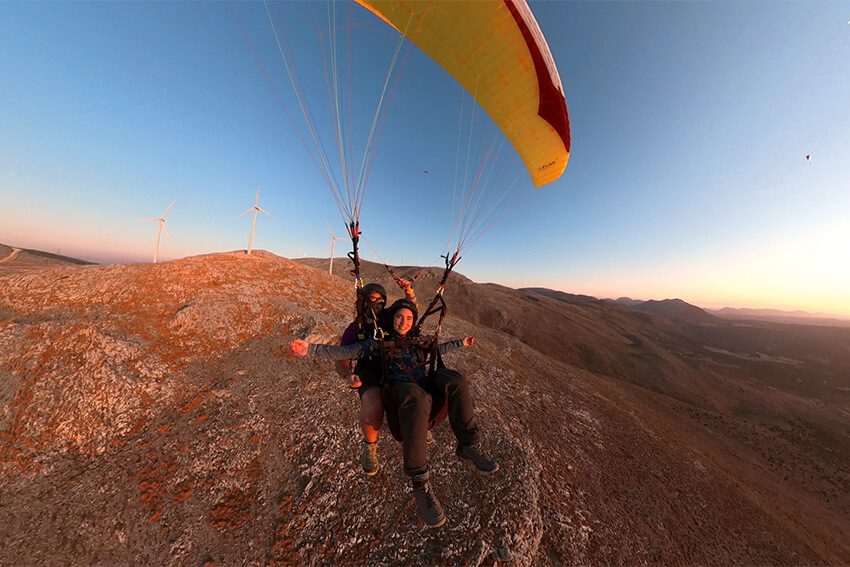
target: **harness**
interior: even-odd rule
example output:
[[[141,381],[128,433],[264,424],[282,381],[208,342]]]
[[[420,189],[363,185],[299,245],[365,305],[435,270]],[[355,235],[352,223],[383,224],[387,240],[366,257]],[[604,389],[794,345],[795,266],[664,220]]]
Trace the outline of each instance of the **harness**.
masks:
[[[435,367],[444,367],[438,349],[437,335],[427,335],[392,339],[380,341],[379,346],[382,368],[382,385],[388,381],[389,373],[389,364],[391,360],[404,372],[413,383],[421,382],[413,375],[413,371],[428,366],[427,376],[433,374]],[[405,350],[419,351],[421,356],[416,357],[422,361],[413,365],[407,365],[397,354]]]
[[[445,268],[435,296],[424,313],[405,338],[385,340],[380,343],[380,347],[383,370],[383,380],[387,380],[389,360],[393,358],[395,362],[413,382],[417,382],[411,371],[427,366],[428,370],[427,374],[432,375],[436,369],[445,367],[438,350],[440,330],[447,312],[447,307],[443,294],[447,280],[452,270],[460,259],[457,250],[453,256],[442,256],[445,260]],[[411,367],[399,360],[396,354],[401,348],[413,348],[422,351],[422,362]],[[439,312],[439,319],[433,335],[419,335],[425,319]],[[388,271],[398,280],[398,276],[387,266]]]
[[[461,260],[457,249],[451,257],[447,254],[441,257],[445,259],[445,268],[435,296],[424,313],[405,338],[386,340],[388,334],[380,328],[373,310],[371,319],[366,316],[366,298],[363,292],[363,282],[360,276],[359,242],[360,236],[359,221],[352,221],[348,224],[348,232],[352,242],[352,251],[348,253],[348,258],[352,261],[353,267],[350,273],[355,278],[356,302],[356,319],[358,327],[358,339],[362,341],[371,338],[378,340],[382,367],[382,383],[387,380],[389,359],[394,359],[398,366],[416,383],[411,371],[428,365],[428,375],[433,374],[436,369],[445,367],[438,349],[439,332],[447,312],[447,307],[443,294],[448,277],[456,264]],[[403,363],[396,355],[402,347],[419,349],[423,353],[422,362],[411,367]],[[429,316],[440,313],[438,322],[433,335],[420,336],[423,323]],[[384,267],[388,270],[398,284],[402,279],[384,262]],[[411,284],[422,274],[424,270],[412,278]]]
[[[378,318],[375,313],[371,310],[371,317],[367,317],[365,312],[359,312],[357,318],[358,332],[357,337],[358,341],[363,341],[371,338],[381,342],[387,334],[378,324],[377,320]],[[360,296],[358,296],[358,300],[360,300]]]

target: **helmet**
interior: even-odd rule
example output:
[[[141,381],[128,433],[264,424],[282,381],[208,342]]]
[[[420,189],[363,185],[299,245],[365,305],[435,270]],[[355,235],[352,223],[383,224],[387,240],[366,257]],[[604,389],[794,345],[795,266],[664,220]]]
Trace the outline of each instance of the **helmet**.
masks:
[[[362,305],[363,313],[367,320],[376,320],[380,316],[386,303],[387,297],[386,290],[379,284],[371,283],[364,286],[359,292],[363,300]],[[380,295],[380,300],[372,301],[371,295],[376,293]]]
[[[378,293],[382,298],[385,304],[387,300],[387,294],[385,288],[379,284],[375,283],[369,283],[362,288],[361,292],[368,300],[369,296],[373,293]]]

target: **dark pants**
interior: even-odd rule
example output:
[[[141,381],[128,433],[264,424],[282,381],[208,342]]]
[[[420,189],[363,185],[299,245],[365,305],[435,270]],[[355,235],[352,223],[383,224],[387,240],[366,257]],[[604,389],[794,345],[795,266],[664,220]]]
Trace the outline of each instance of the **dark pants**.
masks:
[[[473,406],[468,383],[462,375],[454,371],[442,368],[418,384],[410,382],[391,381],[384,386],[383,393],[384,401],[389,421],[391,412],[397,419],[403,443],[404,472],[412,477],[427,471],[427,449],[426,434],[432,414],[436,414],[440,408],[432,408],[432,393],[434,399],[445,399],[447,406],[450,424],[460,446],[469,446],[479,444],[480,437],[474,416]]]

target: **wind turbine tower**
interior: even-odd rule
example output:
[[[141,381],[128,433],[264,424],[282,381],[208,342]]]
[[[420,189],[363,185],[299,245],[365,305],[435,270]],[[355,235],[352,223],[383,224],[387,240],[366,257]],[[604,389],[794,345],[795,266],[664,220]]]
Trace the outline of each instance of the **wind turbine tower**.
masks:
[[[333,274],[332,270],[334,257],[335,243],[338,240],[344,240],[341,238],[335,237],[335,236],[330,227],[326,221],[326,225],[332,237],[332,240],[325,252],[329,249],[331,250],[330,261],[329,273]]]
[[[258,186],[254,207],[244,212],[235,218],[237,219],[252,211],[254,212],[252,226],[250,235],[249,244],[247,251],[247,255],[250,255],[252,250],[252,245],[253,239],[257,216],[258,212],[262,212],[272,217],[272,215],[263,209],[258,206],[258,201],[260,189],[260,186]]]
[[[167,227],[165,227],[165,221],[164,217],[176,201],[175,199],[162,214],[159,218],[135,219],[137,221],[154,221],[159,222],[159,225],[157,233],[155,249],[153,259],[153,263],[157,263],[158,255],[158,251],[162,229],[165,228],[166,233],[169,239],[171,239],[170,235],[168,231]]]

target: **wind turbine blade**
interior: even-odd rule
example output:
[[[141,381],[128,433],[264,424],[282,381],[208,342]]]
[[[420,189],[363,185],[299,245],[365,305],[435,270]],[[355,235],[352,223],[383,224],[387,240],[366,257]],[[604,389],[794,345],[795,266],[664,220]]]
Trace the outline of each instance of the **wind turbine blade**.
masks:
[[[258,201],[260,189],[260,187],[258,184],[258,188],[255,201],[255,208],[258,204]]]
[[[247,210],[235,218],[237,219],[254,210],[253,208]]]
[[[332,238],[336,238],[330,227],[328,222],[326,220],[326,225],[332,237]]]
[[[170,234],[168,230],[164,220],[162,222],[161,220],[161,225],[164,229],[170,241],[171,239]]]
[[[269,213],[263,209],[259,207],[257,207],[257,211],[258,210],[270,216],[271,217],[273,217],[274,216],[270,213]]]
[[[334,242],[333,240],[323,252],[323,254],[327,252],[333,246]]]
[[[168,207],[161,216],[162,217],[164,217],[176,201],[175,199]]]
[[[135,221],[159,221],[159,219],[149,218],[144,218],[140,219],[135,219]]]

